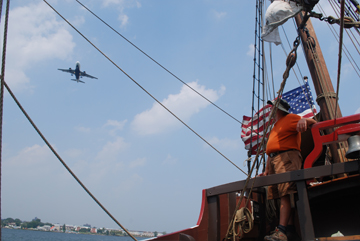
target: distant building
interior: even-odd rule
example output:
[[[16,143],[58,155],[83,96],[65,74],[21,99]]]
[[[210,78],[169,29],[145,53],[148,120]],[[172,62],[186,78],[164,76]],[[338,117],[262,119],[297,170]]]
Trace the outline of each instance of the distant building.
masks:
[[[95,228],[91,228],[90,231],[90,233],[97,233],[97,229]]]
[[[38,226],[37,229],[41,231],[50,231],[51,227],[52,226],[46,225],[42,226]]]
[[[153,237],[155,236],[153,232],[145,231],[130,231],[129,229],[129,232],[131,235],[145,237]],[[158,236],[162,235],[158,233]]]
[[[65,230],[68,231],[74,231],[76,227],[73,225],[65,225]]]
[[[56,224],[50,228],[50,231],[60,232],[62,228],[60,225],[61,224]]]
[[[142,236],[147,237],[154,237],[154,233],[153,232],[145,231],[142,233]]]
[[[140,236],[140,233],[142,232],[138,231],[130,231],[129,229],[129,233],[134,236]]]
[[[90,228],[86,226],[78,226],[75,228],[75,232],[76,230],[77,232],[81,230],[82,229],[86,229],[90,230]]]

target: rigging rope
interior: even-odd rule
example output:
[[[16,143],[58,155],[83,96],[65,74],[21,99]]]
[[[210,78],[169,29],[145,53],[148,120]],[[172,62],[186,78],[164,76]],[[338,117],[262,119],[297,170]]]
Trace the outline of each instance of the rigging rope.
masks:
[[[339,49],[338,60],[338,64],[337,83],[336,99],[335,116],[337,116],[338,97],[339,93],[340,77],[341,68],[342,52],[343,39],[344,21],[344,8],[345,0],[342,0],[341,3],[341,13],[340,30],[340,34]]]
[[[260,109],[260,105],[264,106],[265,100],[264,95],[265,97],[265,92],[264,75],[261,75],[261,73],[264,73],[264,61],[262,53],[263,51],[264,45],[260,35],[261,34],[262,18],[262,1],[257,1],[256,7],[255,30],[254,50],[253,77],[252,103],[251,118],[252,120],[254,117],[254,113],[258,113]],[[250,145],[248,153],[248,173],[250,172],[251,164],[251,157],[253,146],[253,142],[252,138],[254,126],[254,122],[251,122],[250,133],[251,131],[250,140]],[[260,141],[259,135],[257,135],[257,145],[259,145]],[[257,130],[260,126],[260,122],[257,122]],[[258,95],[255,94],[256,87]],[[257,105],[257,110],[255,110],[255,105]],[[256,95],[256,100],[254,99]]]
[[[55,9],[45,0],[42,0],[56,13],[67,23],[79,34],[90,44],[100,53],[116,67],[131,80],[146,93],[154,100],[166,110],[179,121],[185,126],[202,140],[214,150],[218,153],[234,166],[246,175],[248,174],[245,172],[233,162],[218,150],[189,126],[162,103],[157,99],[149,92],[122,69],[113,61],[105,54],[94,44],[87,38],[76,28]]]
[[[360,77],[360,69],[359,67],[352,56],[350,52],[344,44],[343,48],[344,48],[346,52],[344,52],[346,56],[353,68],[357,75]],[[328,26],[335,39],[339,42],[337,34],[335,29],[333,25],[328,24]],[[359,54],[360,54],[360,52],[356,46],[353,40],[354,39],[349,36],[354,46]],[[325,14],[324,10],[319,3],[318,7],[320,11],[323,14]],[[353,37],[355,38],[356,42],[358,42],[354,35]],[[348,33],[348,30],[345,31]],[[354,34],[351,31],[352,35]],[[359,42],[358,45],[360,46]],[[331,2],[330,3],[331,5]]]
[[[2,163],[2,149],[3,119],[3,106],[4,90],[4,86],[5,66],[6,50],[7,42],[8,24],[9,16],[9,12],[10,0],[7,0],[7,4],[6,8],[5,19],[4,33],[3,46],[2,60],[1,71],[1,77],[0,75],[1,80],[0,101],[0,217],[1,215],[1,189],[2,167],[1,169]],[[0,19],[2,18],[1,17],[3,1],[1,0],[0,5]],[[1,239],[1,227],[0,229],[0,241]]]
[[[146,53],[129,40],[124,36],[117,31],[107,23],[101,18],[93,12],[78,0],[75,0],[88,11],[112,30],[125,40],[134,47],[151,60],[167,72],[186,86],[203,98],[217,108],[230,117],[236,121],[241,124],[241,121],[240,121],[227,112],[217,105],[200,93],[185,82],[162,65]]]

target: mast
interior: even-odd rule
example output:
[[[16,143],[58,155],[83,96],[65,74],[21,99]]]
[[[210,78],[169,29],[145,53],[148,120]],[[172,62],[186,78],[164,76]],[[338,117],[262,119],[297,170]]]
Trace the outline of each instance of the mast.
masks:
[[[336,96],[325,61],[318,41],[312,24],[310,18],[309,18],[306,23],[304,30],[299,30],[299,32],[309,70],[310,71],[314,86],[316,92],[317,98],[316,100],[320,108],[321,112],[321,120],[329,120],[337,118],[342,116],[339,105],[336,105]],[[330,145],[330,150],[332,155],[333,163],[344,162],[342,155],[339,155],[338,148],[337,144]],[[298,27],[301,25],[305,12],[300,12],[295,18],[296,23]],[[334,131],[332,130],[326,130],[325,133],[328,134]],[[335,106],[337,106],[337,111],[335,112]],[[335,113],[337,116],[335,117]]]

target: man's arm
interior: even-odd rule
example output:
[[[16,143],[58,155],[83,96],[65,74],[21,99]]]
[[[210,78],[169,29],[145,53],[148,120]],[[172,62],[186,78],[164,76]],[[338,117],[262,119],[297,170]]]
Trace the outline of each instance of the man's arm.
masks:
[[[310,126],[316,123],[317,123],[314,119],[308,118],[303,118],[298,121],[296,130],[299,132],[303,132],[307,130]]]

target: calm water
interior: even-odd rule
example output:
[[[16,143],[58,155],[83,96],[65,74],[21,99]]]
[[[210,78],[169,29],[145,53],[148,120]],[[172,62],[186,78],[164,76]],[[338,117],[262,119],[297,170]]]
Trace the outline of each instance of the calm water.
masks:
[[[36,231],[25,230],[9,229],[5,229],[1,229],[1,240],[4,241],[132,241],[134,240],[130,237],[104,236],[100,235],[75,234],[63,233],[50,232]],[[137,240],[145,240],[145,238],[140,238],[136,237]]]

